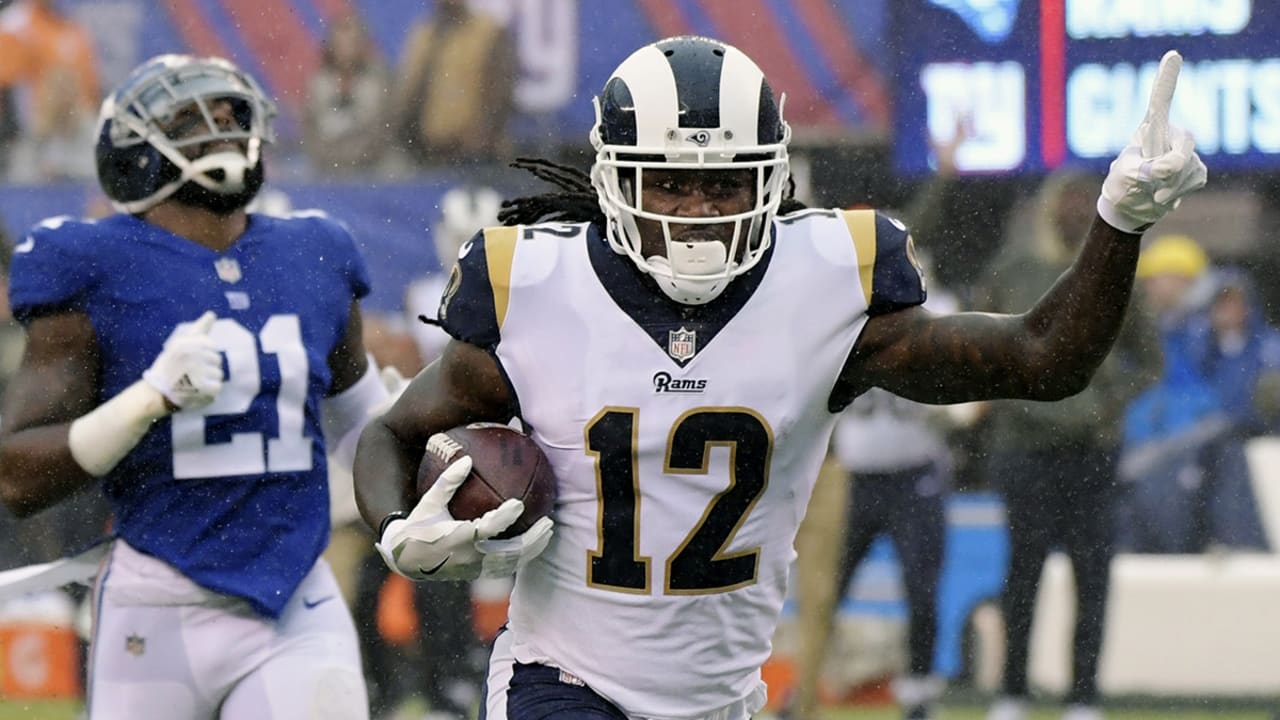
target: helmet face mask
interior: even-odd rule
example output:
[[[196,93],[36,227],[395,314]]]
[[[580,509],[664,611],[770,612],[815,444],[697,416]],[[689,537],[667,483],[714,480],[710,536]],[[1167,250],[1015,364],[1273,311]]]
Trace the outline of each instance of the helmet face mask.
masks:
[[[763,256],[771,243],[771,226],[789,178],[787,146],[791,133],[759,68],[736,48],[705,38],[680,36],[643,47],[620,65],[596,102],[596,122],[590,137],[597,154],[591,177],[608,223],[608,239],[616,252],[627,255],[640,270],[650,275],[669,298],[685,304],[703,304],[717,297],[733,278],[753,268]],[[676,193],[698,195],[687,204],[656,202],[652,178],[660,173],[665,184],[689,171],[690,183],[674,182]],[[744,185],[748,191],[734,198],[720,197],[725,187]],[[736,174],[734,181],[715,180],[718,173]]]
[[[757,199],[761,194],[759,174],[752,169],[681,169],[665,168],[625,168],[619,181],[625,201],[639,230],[642,257],[666,257],[672,243],[719,242],[726,247],[725,257],[742,261],[751,242],[759,233],[753,231]]]
[[[246,206],[263,183],[262,146],[275,140],[272,125],[277,109],[254,80],[226,60],[166,54],[141,65],[103,104],[99,119],[97,158],[99,181],[119,212],[142,213],[170,197],[220,213],[227,213]]]

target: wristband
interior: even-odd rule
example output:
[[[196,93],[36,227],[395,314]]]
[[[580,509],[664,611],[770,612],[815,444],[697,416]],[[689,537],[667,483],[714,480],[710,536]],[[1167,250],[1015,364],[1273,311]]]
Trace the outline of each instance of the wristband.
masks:
[[[396,520],[406,519],[409,515],[408,511],[398,510],[387,514],[380,522],[378,529],[378,538],[380,543],[390,523]]]
[[[1096,211],[1103,221],[1113,228],[1127,234],[1141,235],[1155,223],[1149,223],[1136,222],[1118,210],[1114,204],[1103,195],[1099,195],[1096,205]]]
[[[70,424],[67,441],[71,455],[80,467],[94,477],[106,475],[141,441],[156,420],[169,414],[164,396],[147,382],[139,380],[93,410],[78,418]]]

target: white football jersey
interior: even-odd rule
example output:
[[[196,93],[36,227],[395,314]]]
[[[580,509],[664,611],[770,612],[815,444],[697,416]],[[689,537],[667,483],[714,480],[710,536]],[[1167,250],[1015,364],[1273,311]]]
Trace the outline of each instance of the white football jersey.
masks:
[[[553,665],[571,674],[636,718],[696,718],[747,700],[747,712],[758,710],[766,697],[760,675],[786,594],[794,539],[836,419],[831,390],[870,312],[922,303],[925,292],[904,227],[875,211],[808,210],[778,219],[771,254],[708,306],[675,305],[585,223],[488,229],[465,248],[446,295],[442,320],[450,335],[493,350],[519,402],[520,415],[551,462],[558,481],[554,538],[546,551],[517,575],[508,625],[517,661]]]

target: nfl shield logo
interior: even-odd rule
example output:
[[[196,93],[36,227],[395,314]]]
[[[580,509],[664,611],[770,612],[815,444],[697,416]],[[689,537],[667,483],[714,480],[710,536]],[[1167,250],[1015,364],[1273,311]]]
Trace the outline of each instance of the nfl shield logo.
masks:
[[[223,257],[214,262],[218,277],[223,281],[234,284],[240,280],[242,276],[240,265],[236,259],[228,257]]]
[[[668,351],[670,356],[677,361],[684,361],[694,357],[696,350],[696,332],[682,327],[678,330],[669,331],[669,346]]]

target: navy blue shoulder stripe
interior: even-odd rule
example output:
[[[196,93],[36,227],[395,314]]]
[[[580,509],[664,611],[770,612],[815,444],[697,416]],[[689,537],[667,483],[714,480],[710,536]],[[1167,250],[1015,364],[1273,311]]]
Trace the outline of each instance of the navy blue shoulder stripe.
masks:
[[[488,255],[483,232],[478,233],[466,244],[452,273],[442,298],[438,317],[442,328],[453,338],[492,351],[500,340],[499,320],[494,291],[491,282]]]
[[[867,313],[873,316],[904,308],[922,304],[926,297],[925,285],[908,230],[900,223],[881,213],[877,213],[875,238],[876,248],[871,297]]]

